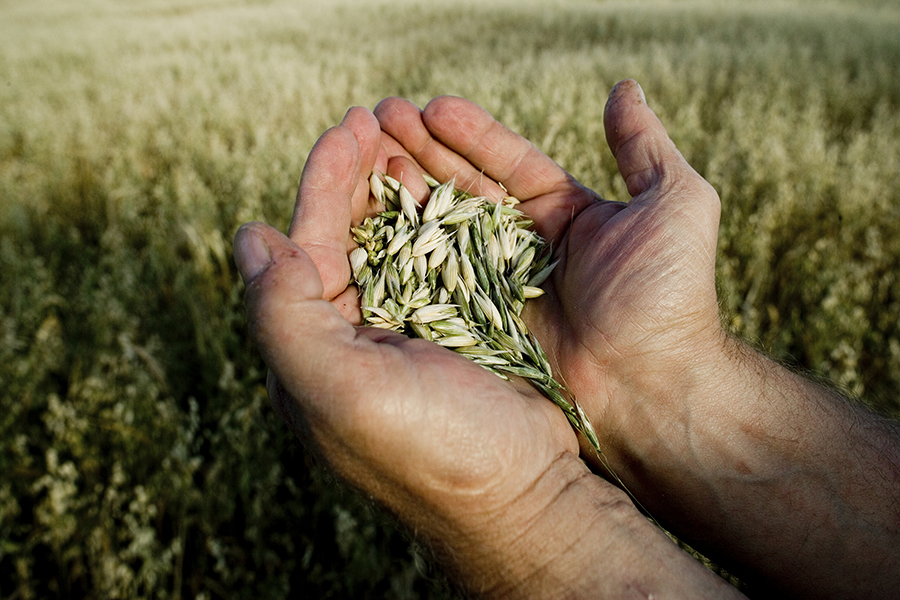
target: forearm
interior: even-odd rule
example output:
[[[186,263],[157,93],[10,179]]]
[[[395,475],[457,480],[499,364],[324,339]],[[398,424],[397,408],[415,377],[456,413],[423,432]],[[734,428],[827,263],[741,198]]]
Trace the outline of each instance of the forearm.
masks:
[[[675,425],[649,433],[645,440],[622,440],[624,462],[632,466],[624,476],[650,511],[680,534],[715,557],[721,557],[745,577],[799,596],[826,597],[871,597],[900,590],[900,439],[895,425],[859,409],[835,393],[785,369],[729,338],[717,368],[707,369],[682,391],[684,395],[667,403],[670,414],[655,419]]]
[[[490,522],[490,527],[468,531],[464,536],[442,535],[442,542],[458,540],[458,544],[439,550],[451,569],[475,597],[514,599],[537,598],[742,598],[735,589],[686,554],[636,510],[625,494],[594,475],[582,472],[584,463],[563,458],[529,491]],[[533,517],[522,520],[523,506],[541,506],[546,503]]]

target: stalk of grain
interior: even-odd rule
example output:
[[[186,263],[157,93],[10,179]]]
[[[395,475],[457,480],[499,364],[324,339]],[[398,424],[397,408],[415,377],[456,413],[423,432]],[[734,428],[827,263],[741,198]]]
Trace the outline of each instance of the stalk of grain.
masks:
[[[598,439],[588,419],[568,389],[553,377],[551,366],[539,344],[520,317],[526,301],[544,294],[540,286],[555,267],[549,245],[529,227],[533,224],[516,206],[519,200],[508,196],[498,203],[455,189],[452,181],[442,184],[427,176],[431,194],[423,209],[399,181],[373,173],[369,181],[372,194],[386,209],[350,231],[359,246],[350,253],[353,280],[359,288],[363,317],[368,325],[397,331],[410,336],[422,338],[454,350],[506,380],[511,375],[523,377],[562,409],[572,426],[584,435],[593,449],[600,454]]]

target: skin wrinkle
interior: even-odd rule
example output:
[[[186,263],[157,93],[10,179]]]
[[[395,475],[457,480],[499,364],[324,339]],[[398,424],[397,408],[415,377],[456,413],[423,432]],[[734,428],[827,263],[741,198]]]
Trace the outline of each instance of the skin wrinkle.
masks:
[[[530,582],[537,581],[547,582],[547,572],[553,572],[552,566],[558,560],[563,559],[583,542],[584,532],[589,530],[591,524],[601,522],[598,514],[602,511],[598,510],[592,513],[591,523],[584,523],[580,529],[578,535],[570,536],[562,547],[557,549],[551,554],[541,554],[542,561],[528,565],[529,572],[507,595],[511,595],[520,590],[536,589]],[[593,476],[589,470],[583,470],[573,479],[569,480],[565,486],[560,489],[540,507],[539,515],[545,514],[550,507],[560,502],[563,497],[572,492],[575,487]],[[534,491],[551,472],[563,461],[570,462],[573,457],[571,453],[565,452],[559,454],[548,466],[543,473],[521,496],[516,498],[516,502],[522,501],[527,503],[526,496]],[[513,538],[513,543],[523,540],[540,521],[534,518],[529,520],[528,525]],[[616,507],[623,503],[631,503],[621,497],[598,504],[598,508]],[[603,540],[591,540],[592,545],[600,543],[610,543]]]
[[[457,150],[457,153],[468,160],[474,152],[476,148],[483,144],[484,139],[497,123],[497,121],[492,118],[482,129],[477,135],[471,135],[467,137],[472,140],[469,146]],[[433,135],[435,130],[429,128]],[[439,132],[438,135],[440,137]]]
[[[601,333],[593,323],[590,323],[591,327],[598,335],[602,339],[608,339],[607,335]],[[572,314],[569,318],[579,319],[580,314]],[[643,278],[645,275],[641,273],[634,275],[639,278]],[[663,276],[663,274],[657,274],[653,274],[655,278],[659,278]],[[576,249],[576,256],[578,255],[578,251]],[[694,318],[699,318],[697,317],[691,317]],[[596,354],[595,357],[596,359]]]
[[[664,144],[658,143],[656,139],[658,122],[646,122],[643,126],[635,128],[625,137],[619,137],[619,128],[616,127],[616,143],[610,147],[617,160],[625,150],[626,155],[640,157],[640,162],[650,163],[647,167],[635,169],[624,165],[620,165],[629,193],[634,196],[643,191],[666,192],[666,187],[663,182],[670,180],[669,173],[679,174],[685,170],[686,165],[682,156],[667,137]],[[606,109],[607,117],[614,109],[629,112],[646,103],[642,100],[635,100],[633,106],[621,108],[617,106],[622,100],[622,95],[611,97]],[[635,151],[627,151],[630,145],[641,141],[641,146],[650,153],[645,156]],[[653,177],[645,178],[646,171],[653,171]],[[696,177],[695,172],[687,166],[689,174]],[[669,164],[675,164],[675,169],[669,169]],[[639,185],[632,185],[633,181]]]
[[[343,148],[329,159],[332,164],[332,169],[325,171],[317,171],[314,164],[304,169],[316,174],[302,178],[302,183],[299,189],[298,200],[304,196],[316,196],[315,192],[321,192],[323,196],[327,197],[333,194],[335,187],[345,184],[348,179],[344,174],[358,171],[362,160],[359,154],[359,140],[351,129],[343,125],[329,129],[322,138],[341,136],[353,141],[355,148]],[[346,190],[346,196],[352,197],[360,182],[352,183],[353,190]],[[301,212],[304,205],[300,202]],[[337,168],[342,164],[344,168]]]
[[[505,173],[497,173],[494,179],[497,181],[507,181],[514,178],[512,177],[518,172],[519,168],[524,162],[529,155],[532,148],[526,148],[524,152],[519,153],[514,160],[509,161],[508,167]],[[526,193],[521,195],[527,195]]]
[[[529,573],[525,578],[521,580],[518,589],[526,590],[539,589],[531,583],[535,581],[541,581],[546,582],[548,579],[548,573],[552,573],[555,571],[553,567],[559,560],[564,560],[567,555],[577,548],[580,543],[585,543],[583,540],[584,535],[579,532],[581,534],[574,536],[570,536],[563,547],[556,550],[552,554],[546,555],[545,559],[538,565],[533,565]],[[599,520],[595,518],[591,521],[596,522]],[[596,544],[596,539],[590,542]]]
[[[626,150],[629,146],[640,142],[643,147],[648,132],[652,130],[651,125],[645,125],[634,130],[627,136],[623,138],[619,138],[617,145],[612,150],[614,157],[619,158],[625,151],[629,155],[637,155],[639,154]],[[638,186],[631,185],[631,181],[634,176],[650,171],[656,172],[653,161],[648,159],[649,165],[636,170],[632,169],[628,169],[628,174],[624,177],[628,191],[633,197],[641,191],[652,188],[649,184]],[[652,177],[649,182],[656,181]]]
[[[313,206],[304,205],[302,200],[300,200],[302,214],[290,225],[290,236],[294,239],[304,239],[301,247],[305,248],[317,245],[326,247],[330,246],[341,252],[345,251],[343,245],[339,244],[339,240],[345,240],[349,238],[349,228],[352,196],[343,196],[339,200],[346,205],[346,220],[348,232],[341,236],[335,236],[329,231],[324,231],[317,227],[313,227],[312,223],[320,223],[321,219],[317,219],[315,213],[324,209]],[[319,240],[326,240],[329,244],[324,244]]]
[[[491,523],[515,512],[517,506],[522,505],[528,506],[530,497],[534,494],[544,480],[553,470],[560,457],[567,453],[562,454],[549,463],[541,475],[537,477],[525,488],[484,515],[484,522]],[[521,528],[516,530],[513,538],[504,543],[513,544],[526,537],[531,531],[546,508],[552,504],[555,498],[540,506],[540,510],[532,510],[533,514],[523,523]],[[492,492],[494,487],[498,487],[506,482],[497,482],[496,486],[487,489]],[[465,517],[472,518],[471,512],[467,511]]]
[[[425,154],[426,149],[432,146],[437,146],[439,150],[446,150],[446,146],[434,138],[429,135],[425,139],[422,144],[418,147],[416,151],[411,154],[414,156],[420,156]]]
[[[648,166],[634,170],[630,170],[625,178],[626,187],[636,200],[641,200],[641,196],[649,192],[655,195],[676,196],[666,204],[677,205],[683,204],[674,200],[684,197],[690,198],[691,204],[695,199],[704,197],[713,188],[708,184],[698,187],[699,175],[684,163],[684,157],[673,147],[670,152],[663,152],[658,156],[647,156]],[[638,137],[645,136],[652,127],[648,126],[635,132],[621,144],[623,148],[636,141],[643,141]],[[687,177],[678,177],[683,174]]]
[[[702,241],[700,241],[693,238],[688,243],[688,252],[693,251],[692,248],[695,248],[702,251],[698,254],[708,255],[708,251]],[[647,249],[641,251],[643,252],[652,254],[655,251],[654,248],[647,248]],[[574,251],[574,256],[579,257],[580,253],[577,248]],[[622,248],[621,252],[627,253],[631,252],[626,248]],[[665,274],[657,274],[653,276],[658,279]],[[640,277],[643,277],[643,274],[636,274]],[[667,248],[664,252],[670,252]],[[608,235],[609,232],[604,232]]]
[[[531,190],[536,188],[544,191],[544,195],[550,196],[558,194],[564,191],[568,183],[565,178],[553,177],[545,177],[542,169],[528,174],[532,177],[537,174],[542,176],[536,181],[530,182],[527,188],[522,188],[523,183],[515,183],[521,178],[518,174],[522,166],[529,159],[533,160],[544,156],[531,144],[522,147],[522,150],[514,160],[508,163],[505,173],[498,173],[497,181],[509,181],[512,195],[517,194],[527,200],[534,195]],[[495,121],[497,126],[508,132],[504,126]]]
[[[383,132],[383,139],[387,142],[385,146],[395,158],[399,156],[407,158],[414,164],[423,167],[427,167],[428,160],[423,152],[432,145],[437,145],[436,154],[441,155],[453,154],[433,137],[428,131],[424,121],[424,111],[404,99],[396,98],[388,98],[379,102],[375,109],[375,114],[379,119]],[[413,145],[417,147],[418,151],[414,153],[419,159],[414,159],[408,148]],[[405,113],[410,113],[405,124],[401,116]],[[438,177],[443,175],[432,168],[432,173]],[[408,127],[406,123],[415,123],[419,126]],[[434,163],[441,164],[443,160],[437,159]]]
[[[570,451],[562,451],[549,463],[540,476],[536,477],[528,487],[524,489],[508,502],[496,508],[491,514],[506,515],[516,511],[516,506],[520,504],[527,506],[531,503],[531,496],[539,492],[538,488],[546,484],[548,478],[556,478],[570,470],[574,461],[578,461]],[[571,489],[579,481],[591,475],[585,468],[574,479],[570,479],[561,489],[539,506],[537,511],[533,506],[529,507],[531,515],[520,528],[515,531],[511,539],[497,541],[507,547],[530,543],[528,537],[534,528],[542,523],[542,515]],[[474,588],[481,594],[504,596],[515,594],[515,589],[523,589],[522,585],[510,586],[499,581],[492,585]],[[540,554],[547,559],[541,561],[536,568],[534,564],[520,563],[529,572],[524,579],[519,577],[516,581],[520,584],[540,575],[543,567],[553,561],[556,555],[563,553],[558,550],[552,555]],[[523,554],[532,557],[536,556],[526,547]],[[489,515],[485,516],[490,520],[495,520]],[[558,475],[556,471],[564,471]],[[579,468],[582,463],[577,462]]]
[[[510,169],[508,169],[506,173],[495,173],[489,175],[492,180],[497,181],[508,181],[512,179],[517,171],[519,166],[523,163],[528,154],[527,151],[517,155]],[[471,153],[467,152],[461,154],[468,159]],[[476,143],[473,147],[478,145]]]
[[[496,481],[491,485],[487,487],[480,486],[475,488],[461,490],[458,482],[453,482],[447,483],[443,482],[443,477],[450,473],[440,473],[430,479],[430,489],[435,490],[452,491],[457,495],[462,491],[468,496],[479,496],[490,495],[493,489],[502,485],[504,481]],[[402,336],[391,336],[392,340],[396,339],[396,346],[402,346],[410,343],[423,342],[420,344],[425,350],[430,351],[435,350],[436,356],[440,353],[429,344],[420,340],[411,340]],[[446,355],[442,355],[442,359],[459,361],[467,368],[481,368],[467,362],[463,359],[452,354]],[[420,354],[415,352],[409,353],[403,353],[401,355],[404,362],[411,366],[415,361],[414,358]],[[490,482],[495,479],[484,474],[478,474],[479,479]],[[458,440],[458,437],[447,434],[444,439]],[[422,377],[419,371],[416,371],[417,381],[421,381]],[[444,418],[440,420],[448,423]],[[454,474],[454,479],[459,477]],[[423,418],[428,419],[427,415]],[[394,346],[389,344],[388,347]],[[401,369],[401,371],[408,372]]]
[[[570,221],[577,217],[585,209],[592,204],[602,199],[597,193],[583,186],[566,173],[562,173],[562,177],[552,177],[549,172],[546,177],[542,177],[537,181],[532,181],[529,188],[543,190],[543,197],[560,197],[565,200],[564,205],[571,205],[573,212],[568,217]],[[533,145],[529,149],[528,154],[541,155],[539,151]],[[530,199],[534,194],[520,192],[522,196]],[[578,197],[572,194],[573,187],[579,191]],[[528,156],[523,157],[523,162]],[[581,198],[581,202],[576,202]]]
[[[500,507],[502,512],[520,503],[528,503],[527,499],[531,497],[544,482],[563,461],[570,461],[573,457],[570,452],[565,451],[559,453],[547,466],[541,474],[537,477],[525,488],[518,494],[512,498],[506,503]],[[583,471],[576,479],[571,480],[552,497],[547,500],[536,512],[538,514],[543,514],[547,508],[555,503],[571,488],[574,483],[581,479],[590,475],[589,471]],[[534,526],[535,520],[530,518],[529,523],[526,527],[517,537],[523,537],[527,530]]]
[[[531,190],[535,188],[551,193],[563,186],[565,177],[551,160],[546,157],[531,144],[511,131],[485,111],[479,112],[481,124],[476,131],[465,137],[467,143],[455,149],[457,154],[468,161],[470,165],[477,163],[497,164],[493,158],[500,155],[493,153],[490,148],[504,148],[508,154],[510,146],[516,148],[516,155],[504,154],[504,158],[508,156],[515,156],[510,160],[502,160],[501,170],[485,168],[487,175],[496,181],[503,181],[508,187],[510,193],[522,199],[527,199],[534,195]],[[432,102],[426,107],[424,121],[434,136],[442,140],[448,137],[441,132],[446,128],[452,130],[457,128],[443,124],[441,128],[429,127],[430,123],[450,119],[457,123],[455,103],[460,99],[445,97]],[[535,161],[534,168],[527,173],[528,177],[533,179],[536,171],[542,175],[539,181],[530,181],[526,186],[518,174],[521,166],[527,160]],[[477,150],[483,147],[488,149],[489,157],[476,157]],[[472,131],[472,126],[478,124],[470,121],[457,129]],[[490,137],[494,142],[486,145],[485,140]],[[452,117],[442,117],[443,112],[449,113]],[[545,179],[544,175],[551,175],[550,179]],[[510,144],[504,143],[508,139]]]
[[[404,501],[409,505],[422,508],[417,499],[421,497],[412,482],[397,474],[391,465],[379,465],[378,461],[368,460],[368,455],[377,454],[380,443],[369,443],[363,435],[346,435],[353,427],[352,423],[366,423],[370,418],[371,404],[362,398],[382,398],[391,396],[362,390],[356,393],[355,410],[351,411],[352,417],[343,421],[351,425],[335,426],[335,418],[319,419],[328,426],[324,428],[333,434],[317,436],[319,443],[326,442],[331,446],[340,448],[343,452],[343,467],[335,467],[349,481],[367,481],[355,486],[377,496],[377,490],[385,486],[384,481],[390,481],[396,487],[384,489],[402,489],[409,500]],[[391,336],[391,341],[377,346],[375,354],[385,364],[389,364],[396,354],[408,361],[409,355],[398,351],[404,341]],[[370,340],[359,340],[366,347],[362,351],[371,353]],[[363,474],[352,465],[368,464],[368,468]],[[380,409],[375,411],[379,415],[385,404],[381,404]],[[398,501],[393,508],[398,509],[402,503]],[[403,403],[395,403],[396,407],[401,408]],[[381,380],[388,387],[388,380]],[[366,385],[371,385],[374,381],[368,381]],[[360,473],[354,477],[351,473]]]
[[[579,346],[583,349],[585,354],[590,357],[599,370],[606,372],[605,366],[612,362],[611,358],[602,359],[595,348],[587,345],[582,336],[573,336],[573,338]],[[596,326],[593,321],[589,321],[586,325],[599,339],[603,340],[602,346],[607,351],[604,353],[608,356],[612,355],[617,356],[619,360],[623,360],[624,356],[616,350],[615,346],[608,342],[608,335]]]

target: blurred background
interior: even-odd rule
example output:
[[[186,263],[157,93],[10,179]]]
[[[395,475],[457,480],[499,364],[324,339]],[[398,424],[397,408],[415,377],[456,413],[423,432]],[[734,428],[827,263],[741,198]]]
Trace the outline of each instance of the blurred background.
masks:
[[[286,229],[304,160],[317,137],[355,104],[372,108],[384,96],[401,95],[423,105],[435,95],[456,94],[475,100],[607,198],[628,199],[604,140],[602,113],[608,92],[619,79],[636,78],[687,160],[720,191],[723,207],[717,268],[723,321],[729,329],[794,367],[831,380],[876,409],[897,416],[900,406],[900,6],[889,0],[600,1],[415,0],[183,0],[0,0],[0,598],[454,598],[421,549],[375,509],[329,479],[270,411],[264,386],[265,369],[246,335],[241,284],[232,261],[231,239],[239,224],[258,219]]]

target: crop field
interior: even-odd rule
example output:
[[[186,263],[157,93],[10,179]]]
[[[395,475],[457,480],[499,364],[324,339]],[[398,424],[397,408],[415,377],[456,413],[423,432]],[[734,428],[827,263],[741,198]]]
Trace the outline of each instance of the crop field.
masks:
[[[889,0],[621,0],[451,0],[439,3],[409,0],[80,0],[0,0],[0,598],[451,598],[455,595],[421,549],[384,516],[330,479],[273,414],[265,392],[265,369],[246,333],[240,280],[232,260],[231,239],[239,224],[258,219],[286,229],[304,160],[317,137],[355,104],[372,108],[383,96],[402,95],[422,105],[441,93],[469,97],[529,139],[586,184],[610,198],[628,199],[604,140],[602,113],[608,92],[621,78],[636,78],[685,157],[720,192],[723,207],[718,262],[722,320],[729,329],[794,367],[830,380],[880,411],[900,416],[900,6]]]

